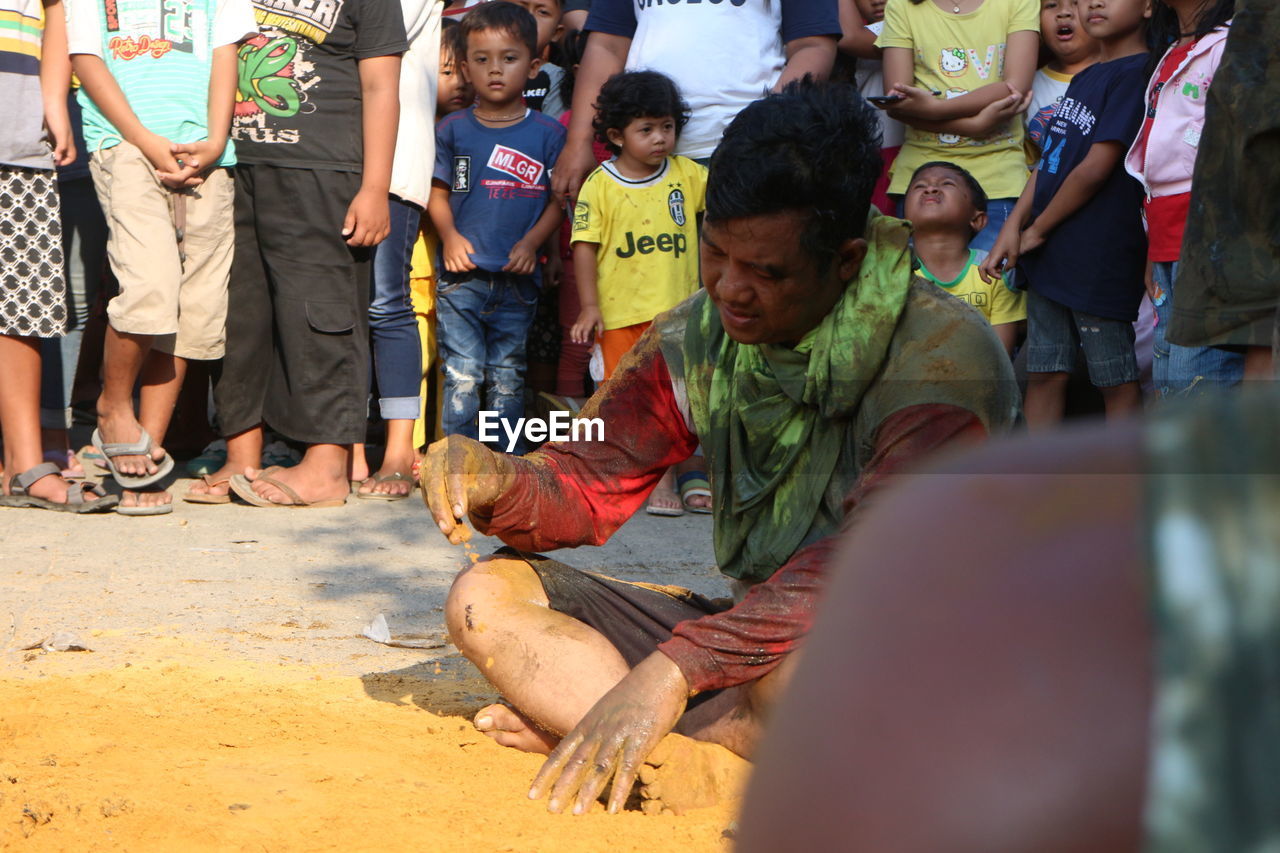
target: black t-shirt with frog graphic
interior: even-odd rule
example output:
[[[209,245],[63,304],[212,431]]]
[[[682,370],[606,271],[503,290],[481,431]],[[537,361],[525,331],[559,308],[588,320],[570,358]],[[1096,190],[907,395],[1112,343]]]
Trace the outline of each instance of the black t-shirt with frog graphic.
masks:
[[[253,0],[260,33],[239,47],[239,83],[232,130],[239,162],[302,168],[361,171],[363,158],[361,92],[357,60],[401,53],[408,48],[400,5],[394,0]]]

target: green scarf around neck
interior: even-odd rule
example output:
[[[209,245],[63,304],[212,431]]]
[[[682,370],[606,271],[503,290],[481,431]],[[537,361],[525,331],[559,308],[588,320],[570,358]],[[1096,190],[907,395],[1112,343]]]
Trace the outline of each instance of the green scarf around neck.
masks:
[[[879,372],[904,306],[912,278],[909,226],[903,221],[873,213],[866,228],[867,253],[857,277],[849,282],[831,312],[792,349],[778,345],[738,344],[724,332],[716,305],[704,296],[692,309],[685,332],[683,351],[691,415],[703,445],[714,493],[714,548],[721,572],[746,581],[766,580],[793,555],[814,523],[860,400]]]

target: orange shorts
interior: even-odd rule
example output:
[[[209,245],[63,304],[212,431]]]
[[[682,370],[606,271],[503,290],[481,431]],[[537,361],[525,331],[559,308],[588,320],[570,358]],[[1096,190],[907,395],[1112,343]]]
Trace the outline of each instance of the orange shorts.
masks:
[[[610,330],[604,330],[599,339],[604,365],[604,374],[606,380],[610,378],[622,358],[634,345],[651,325],[651,320],[641,323]]]

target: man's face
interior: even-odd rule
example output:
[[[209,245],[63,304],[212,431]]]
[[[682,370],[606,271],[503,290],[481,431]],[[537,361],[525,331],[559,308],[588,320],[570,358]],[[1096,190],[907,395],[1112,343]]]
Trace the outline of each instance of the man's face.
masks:
[[[534,17],[537,27],[537,37],[538,51],[540,58],[544,58],[543,53],[547,46],[562,33],[561,18],[561,12],[559,0],[515,0],[516,4],[525,9]]]
[[[813,259],[799,244],[809,213],[785,211],[718,222],[704,221],[700,245],[703,284],[711,300],[718,307],[725,332],[738,343],[794,345],[832,310],[846,283],[857,272],[866,248],[864,240],[848,240],[836,258]]]

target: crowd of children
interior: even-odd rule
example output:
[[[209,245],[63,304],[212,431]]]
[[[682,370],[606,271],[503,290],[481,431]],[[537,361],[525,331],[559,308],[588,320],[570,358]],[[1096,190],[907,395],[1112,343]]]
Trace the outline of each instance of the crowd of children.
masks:
[[[188,502],[335,507],[350,497],[395,501],[411,494],[421,448],[442,434],[487,438],[482,411],[513,423],[529,410],[578,410],[655,319],[698,289],[698,238],[710,150],[742,93],[713,79],[740,72],[757,92],[803,72],[846,79],[882,111],[880,209],[912,221],[918,274],[982,312],[1026,379],[1027,426],[1049,427],[1070,412],[1068,387],[1087,376],[1109,417],[1144,405],[1144,365],[1152,371],[1152,399],[1240,383],[1246,357],[1229,349],[1179,347],[1164,338],[1175,303],[1180,253],[1209,87],[1228,36],[1235,0],[830,0],[734,20],[733,37],[777,47],[766,65],[724,69],[724,42],[698,28],[722,25],[719,16],[691,22],[681,39],[703,39],[716,61],[661,50],[656,34],[680,26],[601,0],[589,11],[552,1],[352,0],[306,7],[267,0],[182,0],[172,3],[41,0],[0,0],[0,88],[13,116],[0,133],[0,425],[4,446],[3,505],[142,515],[170,512],[174,452],[218,438],[193,464]],[[709,512],[710,491],[697,455],[668,473],[649,500],[650,513]],[[68,441],[75,401],[94,400],[92,446],[77,456]],[[124,490],[112,495],[85,479],[84,461],[97,462]],[[364,451],[375,412],[381,454]],[[581,140],[589,124],[596,147],[588,158]]]

